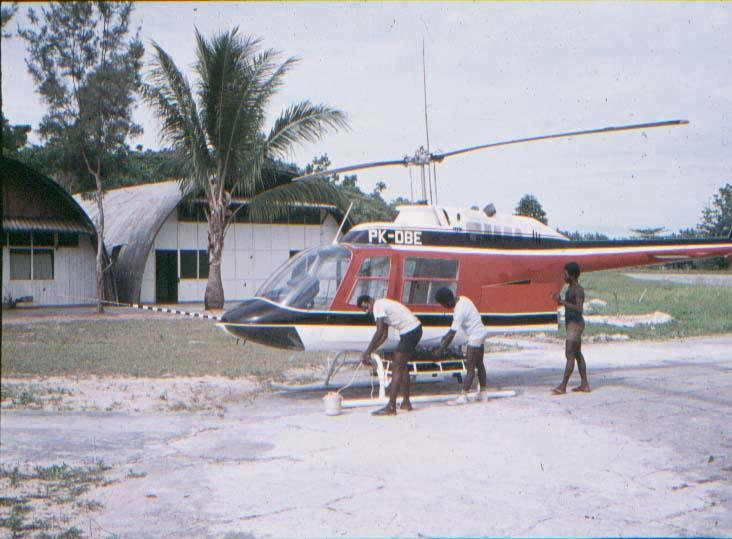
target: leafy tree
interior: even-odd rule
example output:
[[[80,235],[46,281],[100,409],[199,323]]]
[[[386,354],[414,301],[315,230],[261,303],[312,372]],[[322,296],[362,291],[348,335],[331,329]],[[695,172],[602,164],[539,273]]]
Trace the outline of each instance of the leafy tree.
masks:
[[[27,137],[31,129],[31,125],[10,125],[6,118],[2,114],[2,146],[3,154],[8,154],[15,157],[20,149],[24,147],[27,143]]]
[[[567,237],[574,241],[608,241],[609,237],[607,235],[600,233],[584,233],[577,231],[570,232],[558,229],[557,231]]]
[[[669,238],[674,239],[685,239],[696,238],[700,235],[699,231],[694,228],[685,228],[678,231],[669,235]]]
[[[116,170],[127,151],[126,137],[141,133],[141,128],[132,121],[134,96],[139,88],[141,61],[144,50],[138,32],[133,36],[128,35],[133,2],[55,2],[37,12],[32,8],[27,11],[31,27],[19,30],[19,35],[27,42],[28,52],[27,66],[39,93],[48,107],[39,127],[40,134],[58,158],[58,166],[66,171],[68,184],[84,190],[94,189],[98,207],[97,293],[98,297],[97,311],[101,313],[104,287],[103,246],[104,237],[103,190],[105,179]]]
[[[3,38],[9,38],[13,35],[5,30],[7,25],[17,12],[18,8],[17,2],[12,2],[8,7],[4,6],[0,8],[0,29]]]
[[[664,227],[660,227],[652,228],[648,227],[650,228],[632,229],[631,230],[633,233],[639,236],[643,239],[649,240],[657,238],[665,229]]]
[[[334,187],[325,181],[280,182],[282,174],[296,177],[297,169],[273,170],[274,158],[283,158],[295,144],[316,141],[329,130],[346,126],[345,114],[328,106],[304,101],[290,106],[278,116],[269,133],[263,132],[268,104],[297,60],[291,58],[278,65],[276,52],[270,49],[262,50],[258,39],[240,36],[237,28],[206,39],[196,30],[197,56],[195,71],[198,77],[197,101],[188,81],[165,51],[156,43],[153,68],[144,92],[145,98],[155,110],[162,123],[163,136],[184,159],[186,169],[183,184],[188,191],[205,195],[207,202],[209,276],[204,299],[206,309],[224,307],[224,295],[221,277],[221,258],[225,234],[235,215],[230,205],[233,195],[250,198],[249,212],[253,219],[271,219],[286,213],[290,204],[305,200],[343,202]]]
[[[515,210],[515,214],[525,216],[531,217],[541,222],[546,225],[548,221],[546,213],[543,209],[537,198],[533,195],[529,194],[525,194],[520,200]]]
[[[707,236],[727,236],[732,234],[732,184],[729,183],[720,188],[719,192],[713,196],[711,203],[704,208],[701,221],[698,228],[701,233]]]
[[[371,193],[364,193],[357,185],[357,174],[346,175],[342,178],[336,174],[329,177],[329,181],[340,193],[346,199],[353,204],[349,218],[356,224],[371,221],[392,221],[397,215],[396,204],[409,204],[410,202],[400,197],[391,203],[387,203],[380,194],[387,188],[384,182],[377,182],[375,190]],[[310,174],[331,168],[331,162],[326,153],[316,158],[304,168],[303,174]]]
[[[27,144],[27,135],[31,130],[31,125],[11,125],[5,117],[2,111],[2,102],[0,97],[0,118],[2,118],[2,150],[4,155],[7,154],[17,157],[18,150]],[[2,39],[10,39],[14,35],[6,30],[7,25],[17,12],[18,7],[17,2],[13,2],[9,6],[0,8],[0,35]]]
[[[122,173],[115,183],[117,187],[164,181],[180,178],[185,173],[185,167],[177,153],[170,149],[153,150],[149,149],[143,151],[140,145],[136,151],[130,151]]]

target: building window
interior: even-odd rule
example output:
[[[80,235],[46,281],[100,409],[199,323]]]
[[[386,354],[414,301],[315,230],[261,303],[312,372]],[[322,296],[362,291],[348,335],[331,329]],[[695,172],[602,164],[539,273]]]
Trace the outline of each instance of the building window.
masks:
[[[59,247],[79,247],[79,233],[67,233],[61,232],[57,234],[57,241],[56,245]]]
[[[206,222],[207,220],[201,204],[191,201],[186,201],[179,205],[177,209],[178,222]]]
[[[31,249],[10,249],[10,280],[31,280]]]
[[[34,249],[32,254],[33,278],[35,280],[52,280],[54,277],[54,251],[51,249]]]
[[[198,251],[198,263],[199,279],[207,279],[209,275],[209,261],[208,254],[206,250]]]
[[[10,261],[10,280],[54,280],[54,247],[56,238],[54,233],[44,232],[9,232],[8,238]]]
[[[208,278],[208,260],[207,251],[203,250],[180,250],[180,279],[203,279]]]
[[[458,261],[450,259],[418,258],[406,258],[404,268],[404,284],[402,302],[407,304],[428,305],[436,305],[435,294],[441,288],[447,288],[456,294],[457,287]]]
[[[255,220],[250,217],[249,205],[241,205],[231,209],[237,212],[233,220],[238,223],[280,224],[301,225],[321,225],[321,210],[318,208],[304,207],[289,207],[286,212],[273,219],[261,219]]]
[[[358,297],[365,294],[370,296],[375,299],[386,297],[388,289],[388,280],[390,269],[390,261],[389,257],[368,257],[363,260],[359,269],[357,281],[349,300],[349,304],[356,305]]]
[[[31,247],[31,232],[11,232],[8,234],[9,240],[9,245],[13,247]]]

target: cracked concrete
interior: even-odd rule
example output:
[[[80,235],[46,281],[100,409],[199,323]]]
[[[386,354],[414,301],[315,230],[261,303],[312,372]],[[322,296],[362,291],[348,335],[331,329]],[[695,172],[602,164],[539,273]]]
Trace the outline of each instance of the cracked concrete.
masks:
[[[1,465],[102,459],[123,474],[134,469],[135,475],[88,493],[105,507],[92,515],[96,528],[124,537],[206,536],[223,537],[505,536],[732,535],[732,390],[732,335],[660,343],[644,342],[593,344],[584,346],[593,393],[550,396],[564,365],[562,346],[547,342],[524,350],[489,354],[486,359],[491,385],[518,390],[517,397],[455,407],[428,403],[392,418],[373,418],[367,409],[352,409],[337,417],[324,416],[321,393],[260,396],[253,402],[228,402],[225,416],[191,412],[107,413],[2,410]],[[418,387],[417,392],[458,390],[453,382]],[[93,529],[88,514],[79,523],[81,529]],[[344,384],[352,373],[343,372]],[[349,396],[364,396],[356,389]]]

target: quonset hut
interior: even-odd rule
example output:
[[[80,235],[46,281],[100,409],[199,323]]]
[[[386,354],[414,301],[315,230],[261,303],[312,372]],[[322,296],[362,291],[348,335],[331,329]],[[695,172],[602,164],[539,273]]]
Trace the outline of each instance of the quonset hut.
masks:
[[[72,305],[96,303],[96,255],[97,235],[93,223],[79,204],[54,180],[13,159],[0,157],[3,205],[2,226],[2,286],[4,303],[13,303],[21,298],[34,305]],[[105,299],[115,299],[111,274],[105,281]]]
[[[208,275],[207,239],[208,227],[204,211],[205,200],[187,198],[176,180],[109,190],[104,197],[105,225],[105,243],[111,254],[118,295],[121,302],[140,303],[203,302]],[[251,298],[263,282],[286,260],[301,250],[330,243],[337,234],[341,212],[333,205],[304,203],[291,208],[288,216],[273,222],[252,222],[247,211],[248,200],[235,198],[231,205],[239,207],[235,219],[226,233],[221,268],[225,297],[228,302]],[[79,200],[93,219],[97,212],[95,203]]]

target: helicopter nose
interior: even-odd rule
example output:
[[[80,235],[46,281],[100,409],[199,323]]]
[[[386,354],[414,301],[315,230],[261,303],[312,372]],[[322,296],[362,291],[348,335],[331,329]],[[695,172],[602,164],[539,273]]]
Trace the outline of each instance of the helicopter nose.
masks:
[[[276,305],[258,298],[254,298],[244,302],[223,314],[218,325],[232,336],[276,348],[301,351],[305,348],[294,324],[294,319],[288,311]]]

